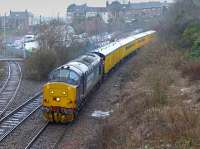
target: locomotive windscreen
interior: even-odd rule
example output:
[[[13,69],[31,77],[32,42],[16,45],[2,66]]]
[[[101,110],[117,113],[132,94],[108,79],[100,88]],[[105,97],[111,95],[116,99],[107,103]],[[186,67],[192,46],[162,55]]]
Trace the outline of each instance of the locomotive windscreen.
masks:
[[[54,70],[50,75],[49,77],[50,81],[63,82],[64,82],[74,85],[79,85],[80,80],[80,76],[74,71],[67,68],[61,68]]]

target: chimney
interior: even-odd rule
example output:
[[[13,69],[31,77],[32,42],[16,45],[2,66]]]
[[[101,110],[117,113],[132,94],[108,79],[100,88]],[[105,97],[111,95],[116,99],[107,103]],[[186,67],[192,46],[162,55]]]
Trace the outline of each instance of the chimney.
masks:
[[[109,5],[109,1],[107,0],[106,3],[106,7],[110,6]]]

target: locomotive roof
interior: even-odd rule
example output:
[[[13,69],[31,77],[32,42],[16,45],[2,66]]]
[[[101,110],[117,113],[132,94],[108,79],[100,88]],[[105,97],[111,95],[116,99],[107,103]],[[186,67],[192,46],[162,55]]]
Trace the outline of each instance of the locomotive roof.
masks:
[[[92,67],[100,62],[100,57],[97,55],[93,53],[89,53],[84,55],[83,55],[76,59],[64,65],[64,69],[66,66],[66,68],[68,67],[74,70],[78,73],[81,74],[79,73],[84,73],[90,70]]]
[[[108,55],[114,51],[122,46],[127,44],[134,40],[138,39],[147,35],[149,35],[155,33],[155,31],[151,30],[146,32],[145,32],[134,35],[131,36],[120,40],[115,42],[113,42],[103,47],[97,49],[93,52],[97,52],[102,54],[106,56],[107,55]]]

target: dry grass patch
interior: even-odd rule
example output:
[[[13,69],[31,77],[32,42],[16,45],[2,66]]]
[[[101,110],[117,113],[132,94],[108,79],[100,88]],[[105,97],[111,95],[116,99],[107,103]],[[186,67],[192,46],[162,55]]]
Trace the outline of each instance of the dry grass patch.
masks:
[[[182,66],[182,70],[183,76],[188,76],[191,81],[200,80],[200,61],[198,60],[192,60],[190,61],[186,63],[184,63],[186,64]]]
[[[180,91],[180,84],[185,85],[178,69],[185,60],[184,59],[180,52],[161,46],[163,44],[158,44],[156,45],[152,45],[140,52],[136,61],[132,64],[132,69],[128,68],[127,75],[128,79],[121,87],[121,99],[119,105],[115,110],[115,112],[112,117],[105,121],[105,124],[99,133],[97,142],[99,148],[112,149],[114,148],[119,149],[126,149],[130,148],[139,149],[189,149],[189,148],[194,149],[200,148],[200,142],[198,134],[200,134],[200,117],[199,110],[191,102],[190,104],[183,102],[188,96],[183,96]],[[131,74],[130,70],[137,71],[139,75],[137,79],[132,79],[130,75]]]

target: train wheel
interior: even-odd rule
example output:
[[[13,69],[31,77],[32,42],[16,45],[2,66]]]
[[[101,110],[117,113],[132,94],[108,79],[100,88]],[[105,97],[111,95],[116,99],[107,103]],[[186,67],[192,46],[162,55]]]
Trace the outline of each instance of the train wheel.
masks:
[[[78,117],[78,113],[80,113],[76,110],[75,112],[74,110],[74,119],[75,121]]]

